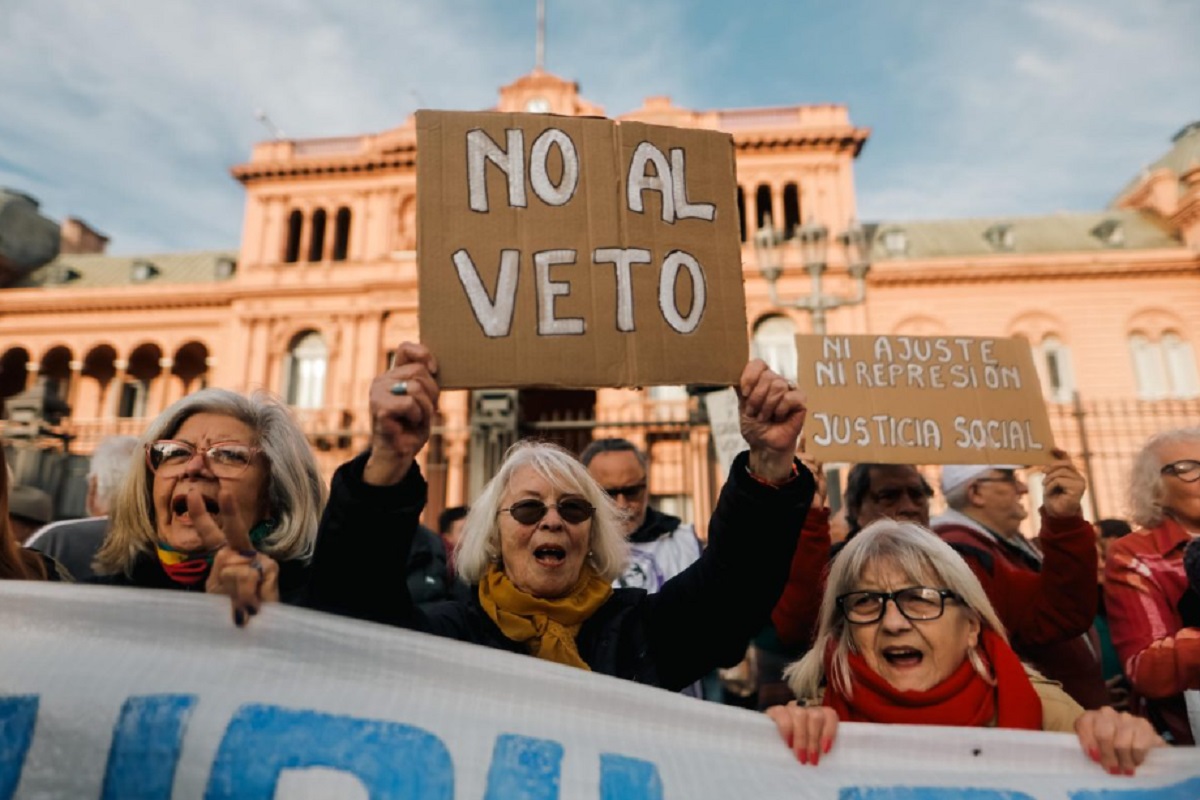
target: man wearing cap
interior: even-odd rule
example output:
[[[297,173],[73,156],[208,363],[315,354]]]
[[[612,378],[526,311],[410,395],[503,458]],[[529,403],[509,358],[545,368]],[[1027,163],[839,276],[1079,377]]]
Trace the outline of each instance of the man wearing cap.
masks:
[[[932,529],[960,553],[979,579],[1010,635],[1016,653],[1048,677],[1062,683],[1065,690],[1087,709],[1099,708],[1107,703],[1107,693],[1101,673],[1099,655],[1088,637],[1099,602],[1096,580],[1097,558],[1094,529],[1082,516],[1081,499],[1087,483],[1063,451],[1055,450],[1054,461],[1045,468],[1044,495],[1039,536],[1040,552],[1021,533],[1020,526],[1027,514],[1022,500],[1029,490],[1011,465],[946,465],[942,471],[942,492],[950,510],[932,520]]]
[[[36,533],[40,528],[52,521],[54,516],[53,501],[49,494],[35,487],[26,485],[16,485],[11,488],[9,496],[9,523],[17,543],[23,543]]]

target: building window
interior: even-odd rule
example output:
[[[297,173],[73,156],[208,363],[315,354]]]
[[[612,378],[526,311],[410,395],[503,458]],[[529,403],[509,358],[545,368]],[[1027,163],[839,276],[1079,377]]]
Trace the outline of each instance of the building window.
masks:
[[[761,184],[757,187],[756,194],[756,223],[755,230],[758,230],[769,224],[774,224],[770,221],[775,219],[772,208],[771,188],[765,184]]]
[[[298,337],[293,343],[288,354],[286,372],[287,386],[285,395],[289,405],[304,409],[318,409],[323,407],[328,351],[321,335],[315,332],[308,332]]]
[[[299,257],[303,218],[302,213],[298,210],[293,210],[288,217],[288,228],[284,259],[284,263],[295,263]]]
[[[122,386],[118,410],[118,417],[125,418],[140,418],[146,416],[147,403],[149,392],[149,381],[134,378],[126,380]]]
[[[311,237],[309,245],[308,258],[308,262],[318,262],[323,259],[326,221],[326,212],[322,209],[318,209],[313,213],[311,225]]]
[[[790,318],[783,316],[773,316],[763,319],[755,328],[752,343],[752,357],[760,358],[774,371],[785,378],[795,380],[797,376],[797,355],[795,343],[795,326]]]
[[[1198,379],[1194,351],[1191,344],[1173,332],[1166,332],[1157,343],[1140,333],[1132,334],[1128,339],[1139,399],[1154,400],[1169,398],[1192,398],[1200,395],[1200,383]]]
[[[737,185],[736,196],[740,237],[740,241],[744,243],[747,241],[746,228],[745,201],[745,193],[742,185]]]
[[[800,225],[800,210],[799,191],[796,183],[789,183],[784,186],[783,197],[784,233],[786,238],[793,238],[797,227]]]
[[[908,242],[906,232],[901,229],[892,229],[885,231],[882,235],[882,240],[883,246],[888,255],[894,257],[903,256],[907,253],[908,247]]]
[[[350,233],[351,213],[349,208],[343,207],[338,209],[335,219],[335,235],[332,259],[336,261],[343,261],[347,258]]]
[[[1044,393],[1050,401],[1058,403],[1067,403],[1072,401],[1075,388],[1069,349],[1053,334],[1044,338],[1040,346],[1040,351]]]

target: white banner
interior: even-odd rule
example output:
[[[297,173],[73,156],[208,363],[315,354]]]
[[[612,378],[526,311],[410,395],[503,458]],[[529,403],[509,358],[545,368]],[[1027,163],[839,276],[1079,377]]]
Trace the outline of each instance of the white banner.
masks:
[[[579,798],[602,800],[837,798],[841,800],[1025,800],[1194,800],[1200,796],[1200,758],[1195,748],[1154,751],[1136,778],[1111,777],[1086,758],[1072,735],[957,728],[844,725],[832,751],[817,768],[796,763],[765,716],[507,653],[282,606],[268,606],[245,630],[233,627],[223,598],[148,591],[0,581],[0,798],[338,798],[476,800]]]

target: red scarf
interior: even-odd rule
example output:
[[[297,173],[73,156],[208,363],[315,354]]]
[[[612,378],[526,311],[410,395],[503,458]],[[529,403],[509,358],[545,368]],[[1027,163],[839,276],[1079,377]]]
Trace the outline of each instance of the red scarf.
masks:
[[[996,727],[1042,730],[1042,705],[1021,662],[1008,644],[992,630],[983,629],[979,648],[986,664],[990,662],[996,686],[989,685],[966,658],[956,671],[934,688],[924,691],[902,691],[894,688],[868,665],[861,655],[850,652],[849,661],[854,698],[846,699],[830,681],[824,696],[824,705],[832,707],[842,721],[959,726],[986,726],[996,719]],[[830,674],[832,648],[825,656],[825,673]]]

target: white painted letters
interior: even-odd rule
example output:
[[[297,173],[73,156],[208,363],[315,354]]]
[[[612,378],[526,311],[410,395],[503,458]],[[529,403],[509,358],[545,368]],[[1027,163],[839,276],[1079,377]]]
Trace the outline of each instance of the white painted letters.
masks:
[[[705,281],[703,270],[695,258],[686,252],[677,250],[670,253],[664,261],[661,269],[659,285],[659,304],[663,317],[674,330],[680,333],[691,333],[697,328],[703,315],[707,299]],[[680,267],[687,269],[691,277],[693,293],[691,308],[686,318],[681,316],[675,302],[675,286]]]
[[[511,329],[519,272],[519,251],[507,249],[501,251],[500,268],[494,298],[489,296],[469,255],[465,249],[460,249],[452,255],[459,279],[466,293],[476,320],[489,338],[509,336]]]
[[[519,129],[510,129],[506,131],[507,152],[503,150],[481,128],[468,131],[466,139],[468,170],[469,206],[473,211],[485,213],[489,211],[486,177],[486,161],[491,161],[503,171],[507,177],[509,206],[526,207],[523,131]]]
[[[635,330],[631,272],[631,264],[651,263],[651,255],[649,250],[641,248],[598,248],[594,251],[593,258],[594,263],[612,263],[614,268],[616,284],[617,316],[617,331],[628,332]]]
[[[533,256],[538,298],[538,325],[537,330],[539,335],[578,335],[585,332],[585,324],[583,318],[556,318],[555,313],[556,297],[570,295],[571,283],[563,281],[551,281],[550,276],[550,267],[559,264],[574,264],[576,259],[576,250],[560,250],[537,251]]]

